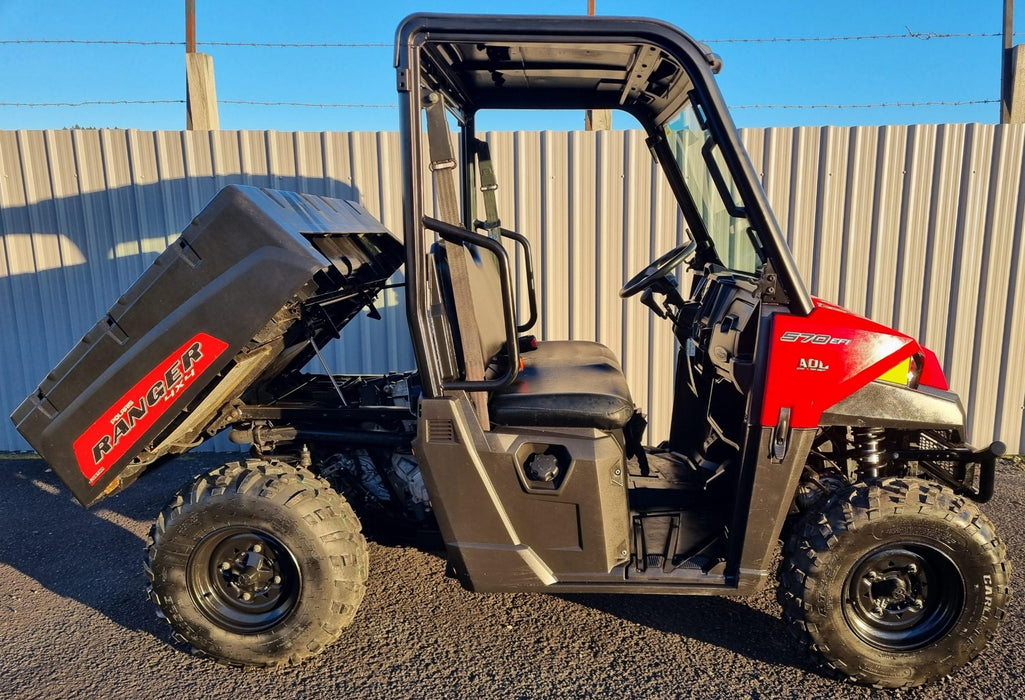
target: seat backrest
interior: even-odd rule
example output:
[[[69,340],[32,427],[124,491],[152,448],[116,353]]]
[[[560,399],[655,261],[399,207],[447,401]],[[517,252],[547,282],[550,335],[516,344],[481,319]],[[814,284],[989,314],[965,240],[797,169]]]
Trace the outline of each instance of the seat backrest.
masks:
[[[474,245],[447,242],[432,247],[447,317],[456,339],[455,350],[460,355],[464,345],[460,340],[466,332],[458,323],[447,256],[462,255],[465,259],[473,313],[477,323],[478,336],[469,346],[479,349],[483,364],[486,368],[502,350],[506,341],[505,326],[505,312],[502,297],[500,272],[494,254],[487,250]],[[463,365],[466,358],[461,358]]]

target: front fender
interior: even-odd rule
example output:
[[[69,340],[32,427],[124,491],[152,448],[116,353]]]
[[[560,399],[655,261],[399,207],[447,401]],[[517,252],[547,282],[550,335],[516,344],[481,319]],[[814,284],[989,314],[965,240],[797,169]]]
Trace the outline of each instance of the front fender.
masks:
[[[807,316],[778,314],[773,317],[769,339],[769,354],[761,416],[761,426],[776,426],[783,409],[791,409],[790,424],[793,428],[814,428],[820,425],[822,413],[838,403],[844,401],[903,361],[919,352],[920,347],[913,338],[835,306],[816,300],[816,309]]]
[[[960,398],[956,393],[926,386],[916,389],[881,381],[872,381],[824,411],[820,419],[821,426],[882,427],[919,430],[924,429],[953,430],[963,437],[966,417]]]

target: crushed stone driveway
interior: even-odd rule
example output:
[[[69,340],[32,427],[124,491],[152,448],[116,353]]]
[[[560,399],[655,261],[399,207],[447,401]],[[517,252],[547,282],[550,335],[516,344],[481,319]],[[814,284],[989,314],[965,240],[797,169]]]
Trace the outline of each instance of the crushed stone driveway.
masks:
[[[588,595],[472,594],[444,575],[443,556],[411,547],[371,545],[371,571],[367,596],[353,626],[322,654],[298,667],[276,671],[232,669],[192,656],[171,641],[170,631],[146,598],[141,562],[143,547],[152,519],[184,481],[219,464],[225,456],[205,454],[179,458],[143,478],[128,490],[91,511],[82,510],[40,459],[23,455],[0,456],[4,487],[0,491],[0,698],[187,698],[333,696],[371,698],[734,697],[860,697],[885,694],[822,677],[787,635],[772,586],[751,599]],[[943,682],[895,697],[1025,698],[1025,621],[1019,613],[1021,598],[1016,596],[994,644],[973,663]],[[1025,472],[1006,463],[999,468],[996,498],[984,507],[1007,542],[1019,579],[1025,543]]]

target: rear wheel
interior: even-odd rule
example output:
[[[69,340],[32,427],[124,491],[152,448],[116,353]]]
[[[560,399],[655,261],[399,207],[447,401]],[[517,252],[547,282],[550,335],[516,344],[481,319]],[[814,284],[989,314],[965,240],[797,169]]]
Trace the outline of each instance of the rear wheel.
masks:
[[[154,524],[146,554],[146,570],[151,582],[151,595],[178,636],[197,652],[228,664],[248,666],[274,666],[297,662],[320,651],[351,623],[364,594],[368,565],[366,545],[357,518],[345,500],[311,472],[282,463],[251,460],[244,463],[230,463],[207,474],[180,491]]]
[[[860,484],[832,497],[819,516],[806,518],[792,537],[781,570],[780,596],[786,618],[795,634],[821,656],[827,668],[856,682],[885,687],[915,686],[943,677],[978,655],[985,647],[1003,616],[1009,594],[1008,583],[1010,568],[1003,543],[996,536],[992,523],[970,502],[935,484],[915,479],[890,479],[870,485]]]

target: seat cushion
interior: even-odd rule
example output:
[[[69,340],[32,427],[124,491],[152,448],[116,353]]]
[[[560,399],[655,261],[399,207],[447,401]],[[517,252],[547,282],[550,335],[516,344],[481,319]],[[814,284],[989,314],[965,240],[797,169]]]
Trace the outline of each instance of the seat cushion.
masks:
[[[600,344],[580,341],[546,341],[538,344],[538,349],[523,354],[524,367],[513,384],[492,394],[489,406],[491,420],[497,424],[530,427],[590,427],[605,430],[622,429],[634,414],[634,407],[625,377],[615,356],[608,348]]]
[[[622,369],[619,362],[612,350],[602,344],[590,341],[570,340],[557,340],[553,341],[538,341],[536,349],[523,354],[524,362],[528,365],[542,366],[576,364],[585,364],[596,361],[607,361],[618,369]]]

